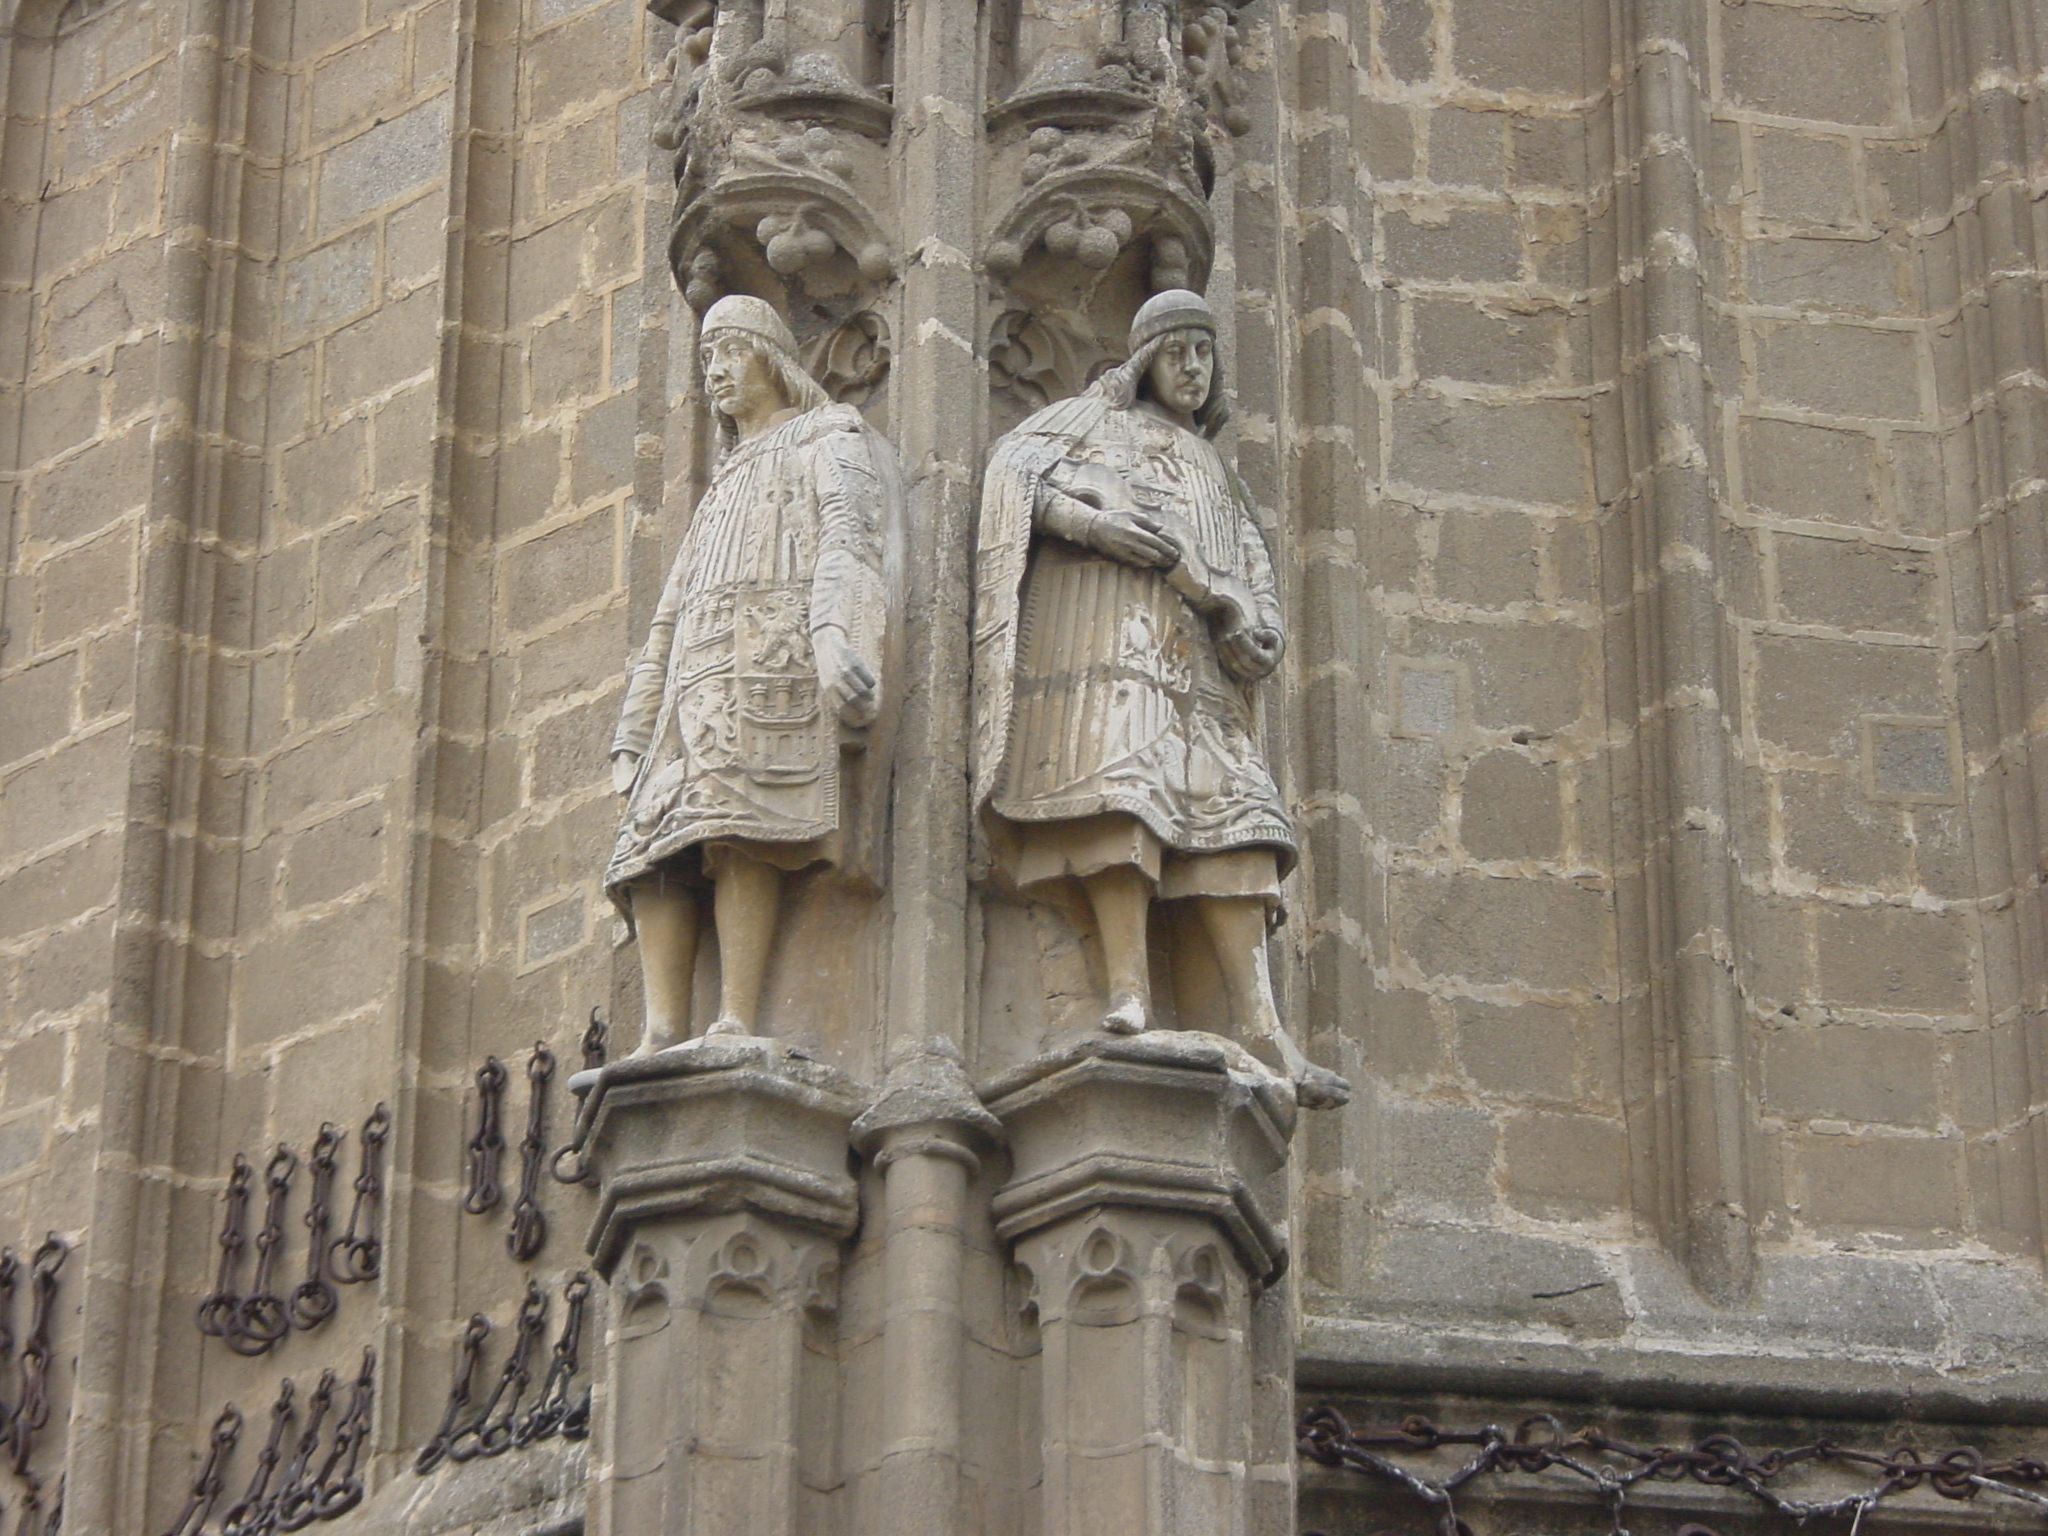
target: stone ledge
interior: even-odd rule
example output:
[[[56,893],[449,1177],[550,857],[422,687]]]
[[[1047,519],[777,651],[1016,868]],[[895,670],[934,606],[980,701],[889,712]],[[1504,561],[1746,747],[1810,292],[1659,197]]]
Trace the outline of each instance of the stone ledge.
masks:
[[[1297,1390],[1306,1397],[1318,1391],[1407,1391],[1492,1398],[1559,1399],[1645,1409],[1736,1411],[1772,1415],[1809,1414],[1852,1418],[2048,1424],[2048,1368],[2017,1368],[1963,1378],[1930,1360],[1884,1362],[1815,1354],[1751,1353],[1616,1343],[1580,1344],[1536,1341],[1447,1328],[1439,1322],[1391,1318],[1367,1320],[1309,1316],[1302,1320],[1296,1357]]]
[[[587,1495],[588,1444],[555,1439],[497,1458],[479,1458],[466,1463],[447,1463],[425,1478],[403,1469],[353,1514],[332,1528],[344,1536],[354,1532],[396,1536],[573,1536],[582,1529]]]
[[[609,1278],[629,1233],[641,1221],[667,1216],[723,1214],[747,1208],[844,1237],[858,1225],[858,1189],[847,1167],[847,1129],[866,1097],[847,1075],[762,1039],[693,1042],[645,1057],[629,1058],[571,1078],[570,1089],[585,1096],[569,1150],[583,1157],[601,1191],[587,1246],[600,1273]]]
[[[1229,1238],[1254,1281],[1271,1285],[1286,1265],[1286,1239],[1261,1197],[1261,1186],[1285,1165],[1292,1119],[1291,1088],[1233,1069],[1226,1042],[1198,1033],[1158,1031],[1132,1037],[1093,1037],[1015,1068],[982,1090],[1011,1138],[1012,1179],[991,1202],[998,1232],[1007,1242],[1090,1207],[1109,1205],[1184,1211],[1207,1216]]]

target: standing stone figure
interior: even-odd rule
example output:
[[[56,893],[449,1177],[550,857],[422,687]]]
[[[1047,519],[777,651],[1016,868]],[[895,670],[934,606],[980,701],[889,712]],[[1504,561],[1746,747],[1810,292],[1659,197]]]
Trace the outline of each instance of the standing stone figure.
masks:
[[[1078,396],[1046,406],[994,445],[984,484],[977,557],[975,803],[1018,890],[1048,896],[1077,881],[1098,931],[1110,992],[1104,1030],[1137,1034],[1151,1023],[1148,921],[1153,901],[1183,903],[1207,933],[1236,1037],[1295,1082],[1300,1101],[1311,1108],[1345,1101],[1349,1084],[1305,1059],[1279,1022],[1263,942],[1297,844],[1258,741],[1255,687],[1277,667],[1285,643],[1271,560],[1244,487],[1211,441],[1227,414],[1211,309],[1197,293],[1173,289],[1150,298],[1132,322],[1129,359]]]
[[[861,769],[859,750],[880,706],[883,641],[888,618],[883,549],[898,492],[892,448],[850,407],[834,404],[798,362],[791,332],[771,306],[756,298],[732,295],[711,306],[702,324],[701,357],[707,393],[718,414],[724,451],[678,550],[645,645],[633,665],[612,753],[615,789],[628,797],[605,885],[637,930],[646,1006],[642,1054],[686,1039],[706,887],[721,962],[721,1003],[706,1035],[752,1035],[787,874],[843,860],[847,776]]]

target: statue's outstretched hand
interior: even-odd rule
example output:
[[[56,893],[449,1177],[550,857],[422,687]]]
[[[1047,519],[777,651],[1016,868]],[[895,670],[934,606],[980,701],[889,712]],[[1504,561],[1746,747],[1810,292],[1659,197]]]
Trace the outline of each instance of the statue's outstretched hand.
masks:
[[[1257,681],[1269,676],[1278,665],[1284,646],[1284,638],[1279,630],[1263,625],[1241,625],[1224,632],[1218,639],[1220,657],[1227,669],[1236,676],[1247,681]]]
[[[812,633],[821,692],[834,709],[841,724],[858,730],[874,721],[880,704],[879,681],[875,666],[856,651],[838,625],[823,625]]]
[[[629,793],[635,781],[641,761],[641,756],[626,750],[612,755],[612,786],[615,793],[622,795]]]

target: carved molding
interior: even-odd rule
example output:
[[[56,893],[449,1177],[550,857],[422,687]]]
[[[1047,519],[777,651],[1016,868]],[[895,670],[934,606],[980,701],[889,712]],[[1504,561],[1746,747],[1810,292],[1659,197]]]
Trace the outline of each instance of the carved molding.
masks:
[[[836,398],[861,404],[886,375],[891,356],[876,308],[896,272],[895,248],[879,210],[888,205],[888,144],[895,116],[884,85],[857,79],[833,49],[795,35],[792,16],[757,5],[715,5],[712,0],[653,0],[650,9],[679,28],[669,59],[666,102],[654,137],[672,156],[676,195],[669,242],[670,269],[686,300],[700,315],[726,294],[747,293],[771,302],[789,323],[806,355],[858,352],[839,380],[830,366],[817,373]]]
[[[1019,1314],[1042,1324],[1059,1321],[1087,1327],[1116,1327],[1148,1315],[1169,1317],[1177,1329],[1208,1339],[1226,1339],[1238,1325],[1237,1310],[1248,1298],[1247,1279],[1230,1247],[1198,1226],[1130,1208],[1106,1207],[1087,1213],[1084,1219],[1047,1229],[1019,1243],[1011,1305]]]
[[[983,1096],[1010,1136],[1013,1175],[991,1201],[998,1234],[1011,1243],[1086,1211],[1116,1207],[1203,1216],[1256,1283],[1271,1284],[1284,1270],[1288,1255],[1279,1225],[1285,1197],[1275,1177],[1284,1166],[1295,1115],[1291,1091],[1285,1081],[1236,1069],[1228,1043],[1196,1032],[1154,1031],[1131,1037],[1097,1036],[1035,1061],[987,1085]],[[1051,1303],[1047,1277],[1038,1273],[1034,1292],[1042,1309]]]
[[[619,1337],[627,1341],[667,1327],[679,1309],[706,1310],[731,1317],[787,1310],[822,1322],[839,1310],[840,1239],[815,1230],[747,1211],[710,1217],[687,1226],[665,1225],[632,1236],[612,1277],[619,1297]]]
[[[841,1238],[852,1233],[858,1218],[858,1191],[847,1169],[848,1127],[867,1097],[851,1079],[829,1067],[781,1054],[764,1042],[701,1041],[648,1056],[625,1059],[571,1079],[571,1089],[585,1096],[571,1144],[599,1186],[598,1210],[587,1243],[600,1272],[611,1278],[636,1228],[653,1219],[749,1211]]]

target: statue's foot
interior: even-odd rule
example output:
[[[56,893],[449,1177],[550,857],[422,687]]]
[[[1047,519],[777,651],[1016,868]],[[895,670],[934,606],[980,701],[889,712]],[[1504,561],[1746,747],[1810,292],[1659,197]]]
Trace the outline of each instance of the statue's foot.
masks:
[[[750,1035],[751,1031],[743,1022],[731,1015],[724,1015],[713,1022],[705,1031],[705,1038],[732,1037],[744,1037]]]
[[[1121,992],[1112,997],[1111,1004],[1102,1021],[1101,1027],[1107,1034],[1134,1035],[1145,1031],[1149,1024],[1145,1002],[1135,993]]]
[[[1297,1103],[1301,1108],[1315,1110],[1339,1107],[1351,1101],[1353,1090],[1348,1080],[1333,1071],[1307,1062],[1296,1078],[1295,1086]]]
[[[656,1054],[677,1044],[684,1037],[675,1031],[650,1027],[645,1030],[637,1047],[631,1054],[637,1058]]]

